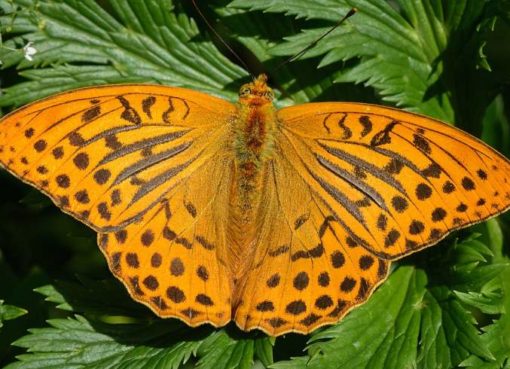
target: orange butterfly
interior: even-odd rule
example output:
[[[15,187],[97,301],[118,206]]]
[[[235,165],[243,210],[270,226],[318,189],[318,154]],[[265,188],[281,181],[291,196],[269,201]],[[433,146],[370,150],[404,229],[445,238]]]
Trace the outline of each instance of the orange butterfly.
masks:
[[[233,319],[242,330],[261,329],[272,336],[290,332],[307,333],[318,327],[339,321],[351,308],[364,302],[387,275],[390,262],[436,243],[452,231],[502,213],[510,207],[510,161],[479,140],[455,128],[429,118],[380,106],[355,103],[312,103],[276,110],[272,103],[273,95],[263,74],[241,88],[238,105],[189,89],[148,85],[126,85],[85,88],[41,100],[5,116],[0,125],[0,162],[7,170],[47,194],[60,208],[99,232],[98,243],[113,273],[124,283],[133,298],[151,308],[159,317],[175,317],[192,326],[208,323],[221,327]]]

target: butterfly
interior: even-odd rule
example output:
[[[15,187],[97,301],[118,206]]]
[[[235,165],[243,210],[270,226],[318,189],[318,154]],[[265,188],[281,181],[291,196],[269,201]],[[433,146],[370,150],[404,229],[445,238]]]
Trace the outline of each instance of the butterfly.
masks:
[[[113,85],[79,89],[40,100],[5,116],[0,123],[0,164],[11,173],[48,195],[61,209],[98,232],[98,243],[113,274],[125,285],[133,299],[146,305],[159,316],[177,318],[194,327],[206,323],[219,327],[233,320],[243,330],[260,329],[273,336],[289,332],[307,333],[321,326],[338,322],[350,309],[366,301],[377,286],[386,279],[391,262],[436,243],[451,232],[497,215],[510,208],[510,161],[481,141],[460,130],[430,118],[382,106],[339,102],[311,103],[276,110],[266,76],[262,75],[241,87],[237,104],[188,89],[150,85]]]

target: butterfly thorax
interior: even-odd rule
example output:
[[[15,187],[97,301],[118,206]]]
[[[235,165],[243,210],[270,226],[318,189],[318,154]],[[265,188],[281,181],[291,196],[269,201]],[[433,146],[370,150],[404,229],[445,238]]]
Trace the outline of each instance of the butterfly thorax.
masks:
[[[267,77],[261,74],[254,82],[246,84],[240,90],[240,95],[234,127],[235,173],[235,183],[239,197],[237,204],[243,212],[249,213],[257,207],[256,197],[260,192],[260,187],[265,165],[272,157],[277,124],[276,111],[272,102],[273,96],[272,90],[266,84]]]
[[[260,210],[260,200],[268,161],[272,159],[277,124],[276,111],[272,102],[273,96],[271,89],[266,85],[266,75],[261,75],[253,82],[245,85],[241,88],[236,117],[234,121],[234,144],[235,158],[234,179],[232,185],[231,208],[231,233],[236,244],[234,255],[233,265],[244,265],[243,260],[250,259],[250,247],[256,235],[258,214]],[[235,276],[244,274],[243,266],[234,271]]]

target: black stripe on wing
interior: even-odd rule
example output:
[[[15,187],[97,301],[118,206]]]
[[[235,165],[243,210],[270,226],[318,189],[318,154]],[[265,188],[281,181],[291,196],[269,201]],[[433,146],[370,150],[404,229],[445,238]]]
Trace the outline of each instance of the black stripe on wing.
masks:
[[[153,166],[166,160],[167,160],[184,151],[192,145],[192,142],[187,142],[157,154],[152,155],[146,158],[144,158],[122,170],[116,178],[112,185],[116,185],[136,174]]]
[[[348,153],[338,148],[334,148],[321,143],[318,144],[329,153],[337,158],[346,162],[356,167],[362,168],[365,171],[371,174],[375,177],[383,181],[401,193],[406,195],[406,192],[401,183],[392,176],[385,171],[375,166],[367,161],[360,158],[354,155]]]
[[[325,158],[315,153],[315,155],[319,163],[330,172],[336,176],[341,178],[363,194],[368,197],[378,205],[382,209],[388,211],[385,201],[373,187],[358,179],[357,177],[346,170],[337,166],[333,163]]]

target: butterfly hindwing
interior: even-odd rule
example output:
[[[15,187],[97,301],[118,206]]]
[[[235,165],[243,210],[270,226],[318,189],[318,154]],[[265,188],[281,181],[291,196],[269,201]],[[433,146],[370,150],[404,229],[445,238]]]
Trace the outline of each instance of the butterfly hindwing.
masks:
[[[449,125],[419,115],[373,105],[342,103],[316,103],[282,109],[278,114],[282,124],[281,134],[290,144],[292,151],[283,153],[314,192],[325,201],[351,239],[382,258],[395,259],[435,243],[451,231],[483,220],[502,212],[510,206],[510,164],[508,160],[479,140]]]
[[[132,297],[148,306],[160,317],[177,317],[193,327],[206,322],[221,327],[231,320],[231,297],[230,270],[227,265],[229,259],[226,238],[226,222],[223,222],[228,212],[228,185],[231,177],[224,170],[222,161],[216,161],[189,176],[178,185],[161,201],[138,220],[115,232],[99,235],[99,243],[112,271],[127,287]]]
[[[365,301],[370,295],[375,287],[385,279],[389,268],[389,262],[378,258],[354,242],[335,218],[325,202],[311,188],[286,158],[290,153],[283,154],[284,150],[293,150],[288,141],[280,139],[273,161],[270,165],[265,186],[262,190],[264,209],[255,249],[253,264],[246,276],[245,286],[236,310],[235,323],[245,330],[260,328],[272,335],[279,335],[289,331],[307,333],[320,326],[337,321],[353,307]]]

